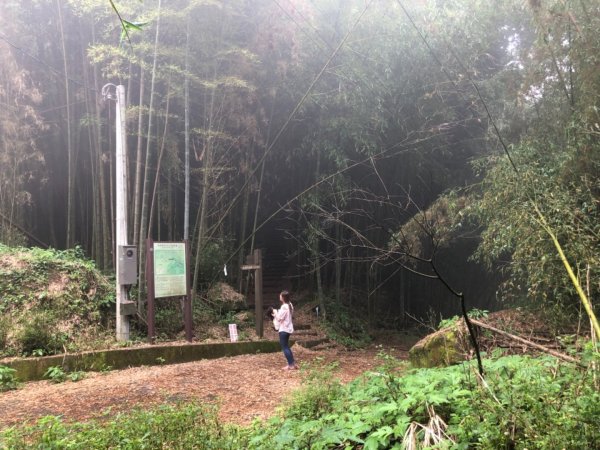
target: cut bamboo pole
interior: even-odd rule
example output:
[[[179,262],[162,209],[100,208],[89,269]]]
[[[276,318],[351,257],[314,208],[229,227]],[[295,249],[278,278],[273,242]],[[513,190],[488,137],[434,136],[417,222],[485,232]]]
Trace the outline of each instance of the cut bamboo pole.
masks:
[[[471,318],[471,322],[481,328],[486,329],[520,343],[544,352],[563,360],[572,363],[580,365],[580,362],[575,358],[570,356],[520,337],[501,330],[475,319]]]

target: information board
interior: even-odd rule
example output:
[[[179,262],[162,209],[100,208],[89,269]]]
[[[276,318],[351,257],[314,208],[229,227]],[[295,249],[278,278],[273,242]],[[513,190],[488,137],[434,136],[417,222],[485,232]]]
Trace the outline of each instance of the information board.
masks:
[[[153,246],[154,270],[154,280],[155,298],[178,296],[187,296],[187,279],[186,266],[185,243],[161,243],[155,242]]]

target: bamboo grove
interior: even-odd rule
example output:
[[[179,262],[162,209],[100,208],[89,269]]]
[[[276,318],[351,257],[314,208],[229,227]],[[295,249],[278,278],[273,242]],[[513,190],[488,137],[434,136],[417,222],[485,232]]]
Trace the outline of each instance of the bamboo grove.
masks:
[[[600,7],[593,0],[484,2],[477,0],[428,1],[356,0],[154,0],[119,2],[104,0],[4,0],[0,12],[0,241],[7,244],[71,248],[78,245],[107,272],[114,267],[114,107],[99,94],[106,82],[126,86],[127,110],[130,242],[143,249],[147,236],[157,240],[191,240],[195,288],[199,291],[220,276],[224,264],[235,278],[244,256],[257,247],[282,246],[296,265],[296,282],[338,302],[363,303],[370,318],[377,313],[404,316],[405,312],[424,314],[429,308],[449,314],[459,307],[431,270],[431,265],[475,306],[486,307],[500,299],[523,299],[577,307],[576,296],[552,242],[531,212],[538,205],[590,295],[598,292],[599,107]],[[506,160],[501,140],[510,148],[515,162]],[[129,25],[125,34],[113,6]],[[511,162],[519,167],[518,178],[511,171]]]

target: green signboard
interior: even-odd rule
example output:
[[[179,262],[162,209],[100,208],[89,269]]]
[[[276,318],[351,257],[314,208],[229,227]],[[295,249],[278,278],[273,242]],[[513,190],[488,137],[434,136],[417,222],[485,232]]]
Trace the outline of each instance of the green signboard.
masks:
[[[153,246],[154,270],[154,276],[155,298],[178,296],[187,296],[187,277],[185,247],[185,243],[159,243],[155,242]]]

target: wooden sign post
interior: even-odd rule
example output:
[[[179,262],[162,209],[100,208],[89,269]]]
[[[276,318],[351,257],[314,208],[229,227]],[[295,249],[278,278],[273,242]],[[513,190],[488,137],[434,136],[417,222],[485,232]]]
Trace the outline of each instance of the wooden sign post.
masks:
[[[254,270],[255,276],[255,327],[257,335],[261,338],[263,337],[263,306],[262,283],[262,254],[260,249],[255,249],[253,255],[246,255],[246,264],[241,266],[241,270]]]
[[[147,249],[146,269],[147,275],[147,309],[148,337],[150,342],[154,342],[155,336],[155,298],[175,297],[184,299],[184,322],[186,341],[192,342],[193,332],[191,297],[189,247],[188,241],[178,242],[154,242],[151,238],[146,241]]]

